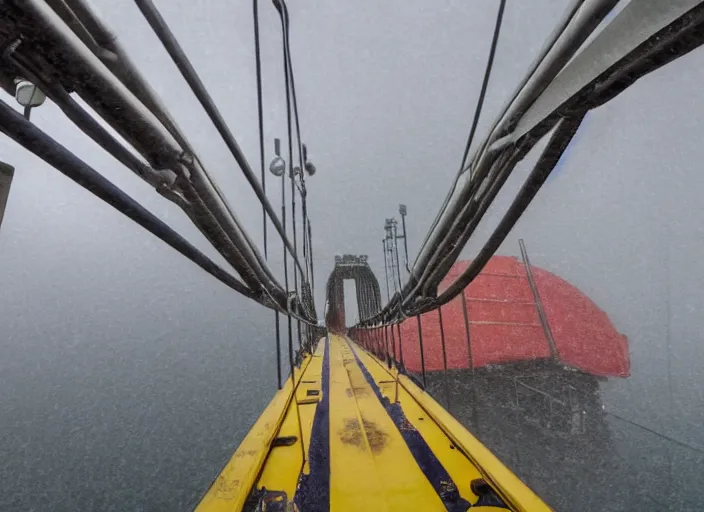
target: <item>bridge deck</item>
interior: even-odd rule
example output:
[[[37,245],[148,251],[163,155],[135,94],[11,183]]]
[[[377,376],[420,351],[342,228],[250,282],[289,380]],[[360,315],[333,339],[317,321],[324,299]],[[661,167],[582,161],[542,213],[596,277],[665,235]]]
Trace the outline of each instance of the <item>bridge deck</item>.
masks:
[[[429,397],[404,376],[400,376],[353,343],[339,336],[331,336],[329,340],[322,340],[313,356],[306,360],[297,374],[296,401],[291,400],[291,381],[279,392],[199,505],[198,511],[222,511],[247,510],[246,498],[254,511],[257,501],[267,503],[267,510],[284,510],[292,501],[301,511],[351,511],[466,510],[480,499],[471,489],[470,481],[483,478],[491,483],[496,492],[482,499],[500,499],[516,510],[547,510],[544,504]]]

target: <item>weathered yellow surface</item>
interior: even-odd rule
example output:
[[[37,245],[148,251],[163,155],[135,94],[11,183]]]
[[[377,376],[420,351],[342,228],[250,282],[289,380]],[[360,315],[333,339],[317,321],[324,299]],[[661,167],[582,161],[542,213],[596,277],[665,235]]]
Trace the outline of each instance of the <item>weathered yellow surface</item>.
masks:
[[[527,486],[502,463],[495,455],[471,434],[450,414],[428,394],[423,391],[408,377],[402,374],[399,378],[400,385],[411,394],[419,405],[425,410],[432,421],[446,432],[455,445],[471,461],[480,472],[484,478],[514,510],[522,512],[548,512],[552,510]]]
[[[455,443],[425,411],[411,394],[401,385],[395,385],[396,372],[389,369],[356,345],[351,344],[353,349],[377,382],[394,379],[393,385],[385,386],[382,389],[383,394],[393,402],[398,395],[398,400],[409,422],[424,438],[457,485],[462,497],[473,504],[479,498],[471,492],[469,483],[473,479],[482,477],[482,475],[474,464],[456,447]],[[417,389],[419,393],[424,393],[421,389]]]
[[[263,467],[268,456],[271,443],[276,436],[285,418],[290,415],[290,406],[294,386],[290,377],[277,393],[242,442],[230,460],[211,486],[197,507],[196,512],[232,512],[241,510]],[[312,358],[308,357],[301,365],[301,371],[295,371],[295,381],[297,384]]]
[[[330,418],[330,444],[331,456],[330,511],[370,510],[381,511],[404,511],[415,510],[439,511],[447,510],[415,461],[399,432],[362,373],[347,343],[339,337],[331,345],[330,367],[331,373],[330,399],[332,404]]]
[[[303,376],[299,382],[297,391],[298,407],[292,401],[279,433],[278,437],[294,436],[298,439],[293,445],[273,447],[256,486],[285,492],[289,498],[293,496],[297,486],[303,462],[303,450],[300,443],[300,435],[302,430],[306,452],[310,444],[311,428],[315,410],[318,399],[322,398],[322,393],[317,396],[307,396],[307,391],[312,389],[320,391],[321,387],[322,353],[315,354],[309,363]],[[301,420],[300,428],[298,418],[300,413]],[[301,404],[303,400],[311,402]]]
[[[468,431],[449,413],[427,393],[420,388],[407,376],[400,374],[398,378],[400,396],[408,392],[412,397],[411,408],[417,407],[426,414],[434,427],[442,429],[462,455],[471,463],[475,469],[515,511],[536,512],[552,510],[528,487],[514,474],[487,448]],[[386,369],[383,363],[354,344],[357,352],[363,360],[373,360],[385,373]],[[443,464],[454,477],[458,470],[452,462],[452,458],[441,457]],[[416,416],[406,413],[416,428],[420,430],[418,422],[411,419]],[[439,456],[440,444],[434,442],[433,449]],[[467,498],[473,502],[476,498]],[[374,365],[369,364],[370,371]],[[404,404],[404,409],[409,408]],[[395,370],[390,371],[395,374]]]
[[[323,397],[323,364],[325,343],[321,342],[313,356],[307,358],[295,376],[296,391],[290,378],[261,416],[196,510],[200,512],[239,512],[254,488],[283,492],[291,504],[299,487],[301,475],[310,473],[308,450],[316,411],[321,400],[329,399],[329,441],[325,447],[329,450],[329,501],[320,508],[334,512],[353,511],[442,511],[447,509],[401,433],[405,429],[415,430],[435,456],[464,499],[473,504],[478,500],[469,487],[472,479],[484,478],[514,511],[546,511],[551,510],[488,450],[434,400],[405,376],[386,366],[355,344],[339,336],[331,336],[329,346],[329,397]],[[394,410],[402,412],[404,420],[401,431],[382,401],[395,404]],[[291,440],[286,445],[272,446],[274,438]],[[374,388],[368,381],[357,357],[372,378]],[[476,507],[483,510],[500,510],[489,507]]]

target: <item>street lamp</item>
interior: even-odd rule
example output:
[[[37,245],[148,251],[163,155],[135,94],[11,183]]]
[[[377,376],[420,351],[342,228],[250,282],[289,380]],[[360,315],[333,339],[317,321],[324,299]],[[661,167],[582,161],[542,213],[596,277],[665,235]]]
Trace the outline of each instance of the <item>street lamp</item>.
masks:
[[[303,158],[305,170],[309,176],[313,176],[316,172],[316,168],[313,163],[308,160],[307,148],[306,144],[303,144],[302,147],[303,154]]]
[[[272,174],[276,177],[280,177],[284,176],[286,164],[283,158],[277,155],[270,164],[269,169]]]
[[[404,242],[405,264],[406,271],[410,274],[411,271],[409,265],[407,238],[406,223],[405,218],[407,214],[407,208],[405,204],[399,204],[399,214],[401,214],[403,235],[396,237],[398,238],[402,238]]]
[[[30,81],[18,76],[14,81],[15,85],[15,97],[17,102],[24,107],[24,115],[26,119],[30,119],[30,113],[32,108],[42,105],[46,99],[45,93],[38,87]]]
[[[312,177],[316,172],[316,168],[308,158],[308,154],[307,145],[303,143],[301,147],[303,166],[304,172],[299,168],[294,169],[294,173],[300,177],[302,202],[302,210],[304,225],[304,255],[307,255],[310,262],[310,272],[309,277],[311,281],[311,287],[314,292],[314,280],[313,261],[312,242],[310,220],[307,213],[307,190],[305,184],[305,173]]]
[[[390,267],[391,273],[390,280],[396,293],[400,288],[400,270],[398,269],[397,258],[394,258],[394,251],[397,251],[396,244],[396,238],[394,234],[397,222],[395,218],[386,218],[384,226],[385,233],[385,237],[383,241],[384,246],[385,270]],[[387,270],[387,278],[389,278]],[[396,287],[398,283],[399,288]]]
[[[272,174],[277,177],[281,177],[284,175],[286,167],[286,163],[284,159],[280,156],[280,139],[276,138],[274,142],[275,142],[275,156],[272,160],[270,164],[269,169]]]
[[[305,182],[305,173],[312,177],[316,172],[316,168],[308,159],[307,148],[305,144],[302,144],[302,150],[303,170],[298,166],[292,167],[290,171],[293,180],[301,195],[302,201],[303,231],[303,244],[304,258],[310,263],[306,265],[306,279],[311,281],[311,294],[314,294],[314,288],[312,238],[312,232],[310,220],[307,214],[307,192]],[[284,185],[286,174],[286,161],[280,156],[280,139],[274,138],[274,150],[275,156],[271,161],[269,167],[270,172],[277,178],[282,178],[282,216],[285,225],[285,215]],[[287,281],[287,272],[285,276]]]
[[[30,81],[19,77],[15,79],[15,97],[19,104],[25,107],[34,107],[42,105],[47,97],[42,90]]]
[[[400,264],[398,252],[398,239],[404,239],[405,265],[406,271],[410,274],[410,270],[408,257],[407,236],[405,218],[407,214],[407,207],[403,204],[399,204],[399,214],[401,215],[403,232],[400,236],[398,233],[398,221],[394,218],[386,218],[384,224],[385,236],[383,240],[383,247],[385,271],[387,286],[387,296],[389,291],[389,269],[391,270],[391,274],[390,278],[395,290],[398,285],[399,290],[403,288],[401,276]]]

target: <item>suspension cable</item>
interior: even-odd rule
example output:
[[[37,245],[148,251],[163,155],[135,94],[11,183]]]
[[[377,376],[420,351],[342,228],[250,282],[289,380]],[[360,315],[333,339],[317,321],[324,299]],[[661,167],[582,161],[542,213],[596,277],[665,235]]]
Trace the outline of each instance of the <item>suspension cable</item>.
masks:
[[[119,142],[72,98],[60,84],[30,69],[25,56],[16,52],[5,57],[26,76],[41,87],[47,94],[80,129],[120,162],[155,187],[158,193],[180,206],[207,239],[241,275],[251,275],[252,268],[239,249],[233,244],[233,240],[225,233],[202,199],[198,189],[187,180],[177,177],[176,184],[181,188],[181,192],[175,191],[163,181],[169,177],[162,172],[154,170]],[[252,281],[249,287],[230,275],[240,287],[239,292],[248,291],[246,295],[278,312],[279,309],[288,310],[286,301],[279,302],[274,299],[269,291],[262,287],[259,280]],[[238,241],[242,250],[246,250],[247,236]]]
[[[450,199],[455,191],[461,175],[465,172],[465,165],[475,134],[483,107],[493,66],[494,59],[501,29],[506,0],[500,0],[493,34],[482,83],[470,130],[460,166],[451,188],[438,214],[434,220],[428,232],[429,233],[436,227]]]
[[[282,28],[282,44],[284,64],[285,86],[287,117],[287,131],[289,171],[291,194],[291,216],[293,236],[293,246],[295,254],[297,253],[296,198],[296,178],[294,170],[293,155],[292,101],[291,84],[292,73],[290,67],[290,57],[288,45],[288,14],[287,9],[283,0],[274,0],[274,5],[280,16]],[[294,269],[293,277],[294,279],[294,290],[297,296],[299,291],[298,278],[298,272]],[[299,346],[299,350],[302,350],[302,344],[300,322],[297,322],[297,334]],[[300,170],[302,173],[302,164],[300,143],[299,139],[299,149],[298,154],[301,161],[301,166]],[[299,267],[302,282],[304,278],[302,269]]]
[[[274,2],[274,4],[280,14],[282,29],[282,42],[285,84],[286,106],[287,126],[288,160],[291,194],[294,254],[297,254],[297,242],[295,220],[295,184],[292,166],[293,165],[292,131],[291,102],[287,52],[285,41],[285,23],[283,14],[280,5]],[[285,181],[286,175],[284,174],[281,181],[282,191],[282,206],[283,223],[284,231],[286,227],[285,202]],[[292,321],[289,315],[287,326],[288,332],[289,351],[292,351],[292,342],[293,336],[292,325]],[[286,285],[288,291],[289,288],[286,250],[284,247],[284,262]],[[296,295],[298,291],[298,275],[295,268],[293,269],[294,287]],[[301,346],[300,333],[299,329],[299,351]],[[290,358],[294,357],[290,354]]]
[[[306,278],[308,281],[308,266],[305,230],[307,214],[304,160],[304,151],[302,146],[302,142],[298,110],[293,67],[292,63],[290,39],[290,21],[288,9],[285,0],[277,0],[281,2],[282,9],[285,20],[284,45],[285,45],[288,70],[288,75],[290,82],[290,89],[292,101],[294,120],[295,123],[301,186],[300,191],[302,199],[302,217],[304,233],[304,260],[306,263]]]
[[[314,262],[314,257],[312,241],[312,230],[310,218],[308,218],[307,229],[309,242],[310,260],[311,273],[310,274],[311,290],[311,294],[314,300],[315,285]]]
[[[132,220],[238,293],[264,304],[264,299],[220,267],[161,220],[67,149],[30,122],[0,99],[0,131],[84,188]]]
[[[252,267],[245,261],[242,251],[236,247],[231,238],[223,231],[222,227],[212,215],[196,190],[186,181],[177,179],[177,183],[184,188],[183,196],[164,185],[165,175],[152,169],[118,141],[94,118],[77,103],[59,82],[47,78],[32,70],[23,55],[15,53],[6,57],[15,66],[45,92],[61,109],[72,122],[116,159],[156,188],[158,192],[178,205],[185,211],[208,240],[246,280],[249,287],[254,290],[260,290],[260,282],[254,278]],[[194,213],[197,205],[200,213]]]
[[[255,47],[256,80],[257,92],[258,116],[259,139],[261,179],[262,192],[266,196],[265,150],[264,145],[263,93],[262,76],[259,23],[258,4],[258,0],[253,0],[254,43]],[[263,246],[265,258],[268,258],[267,218],[265,207],[262,203],[262,208]]]
[[[436,228],[443,213],[456,189],[460,177],[464,170],[464,165],[473,141],[485,100],[499,39],[505,8],[506,0],[500,0],[490,47],[481,88],[465,148],[463,155],[461,164],[456,177],[443,205],[433,222],[428,232],[429,234]],[[403,293],[403,287],[401,287],[401,293]]]
[[[480,173],[490,167],[500,154],[517,153],[511,146],[517,143],[518,135],[506,138],[498,143],[499,138],[504,136],[523,118],[525,113],[553,81],[598,25],[616,4],[618,0],[573,0],[561,22],[549,38],[539,56],[521,82],[513,97],[504,107],[492,126],[472,159],[472,171]],[[466,209],[469,199],[470,189],[480,184],[483,179],[473,174],[468,182],[463,185],[462,196],[455,198],[448,196],[439,215],[444,218],[444,228],[440,230],[430,230],[422,246],[417,260],[424,268],[428,266],[427,259],[441,248],[461,245],[457,240],[457,231],[449,230],[447,224],[457,220],[457,209]],[[540,125],[541,130],[533,130],[530,147],[546,132],[544,123]],[[593,89],[584,83],[582,100]],[[597,76],[581,73],[581,77],[593,77],[589,80],[596,80]],[[547,124],[557,122],[554,117]],[[621,71],[629,75],[629,69]],[[650,62],[659,62],[651,57]],[[440,220],[436,219],[436,224],[440,226]],[[571,99],[577,101],[576,94]],[[636,76],[643,76],[640,71]],[[649,37],[659,37],[654,34]]]
[[[291,195],[293,239],[294,254],[297,256],[297,243],[295,209],[295,177],[293,171],[292,125],[291,112],[291,102],[288,60],[286,41],[286,26],[282,12],[276,2],[274,3],[281,17],[282,27],[283,48],[285,83],[287,123],[287,131],[289,172],[291,188]],[[301,437],[302,457],[303,464],[305,464],[306,458],[306,453],[303,441],[303,434],[297,393],[295,391],[293,346],[292,323],[292,319],[290,315],[288,318],[288,344],[289,356],[292,384],[294,384],[294,400],[296,405],[299,433]],[[294,282],[294,290],[298,295],[298,280],[295,266],[293,270]],[[285,203],[285,173],[282,177],[282,207]],[[298,323],[299,357],[301,354],[300,322]]]
[[[256,178],[252,169],[229,128],[194,68],[169,27],[151,0],[135,0],[136,4],[155,33],[206,112],[237,162],[251,187],[262,204],[283,241],[287,249],[292,255],[294,263],[302,272],[302,267],[282,225]]]
[[[109,67],[99,59],[49,6],[39,0],[28,0],[27,13],[37,22],[30,28],[35,31],[42,27],[47,27],[41,33],[43,38],[46,34],[54,42],[59,56],[75,62],[76,66],[58,67],[53,70],[99,113],[106,122],[132,144],[135,149],[154,165],[173,170],[181,180],[180,186],[193,186],[192,195],[197,196],[191,201],[192,211],[185,211],[211,242],[216,234],[223,242],[237,245],[237,250],[225,249],[232,252],[228,260],[250,284],[253,290],[262,287],[275,303],[286,305],[286,300],[282,290],[266,267],[246,234],[239,225],[221,192],[203,168],[187,142],[178,143],[174,125],[168,123],[169,117],[160,108],[160,102],[150,101],[151,109],[145,106],[121,80],[118,75],[141,91],[142,97],[152,93],[126,59],[115,66]],[[43,50],[33,44],[30,40],[17,40],[23,50],[26,45],[34,54]],[[184,208],[184,200],[179,201],[173,194],[165,194],[161,194]],[[115,43],[116,55],[121,59],[125,58]],[[93,77],[88,87],[84,81],[85,75]],[[75,123],[84,131],[89,130],[84,123]],[[217,247],[222,255],[224,247]],[[161,110],[156,114],[151,108]],[[115,68],[115,74],[109,69]]]
[[[259,140],[261,180],[262,190],[266,197],[266,179],[264,137],[263,93],[261,61],[258,0],[253,0],[253,17],[255,52],[256,78],[257,93]],[[280,328],[280,317],[277,309],[274,313],[275,330],[275,343],[277,375],[277,388],[282,389],[281,349]],[[267,221],[266,209],[262,203],[263,248],[265,259],[268,260],[268,250]]]
[[[444,326],[442,312],[442,308],[441,306],[437,308],[440,331],[440,335],[442,351],[443,363],[443,379],[447,405],[447,409],[451,412],[451,397],[450,393],[448,373],[447,354],[446,347]]]
[[[421,315],[416,315],[419,343],[421,370],[423,382],[424,389],[428,388],[427,387],[426,374],[425,361],[423,341],[422,326],[421,319]]]
[[[483,248],[469,266],[436,300],[437,305],[446,304],[459,294],[478,274],[506,237],[542,186],[578,129],[586,112],[582,112],[570,118],[565,118],[560,121],[538,162],[527,179],[516,197]]]
[[[481,88],[468,138],[466,144],[460,167],[460,172],[462,172],[474,138],[478,123],[482,110],[492,69],[500,32],[506,0],[500,0],[491,44]]]

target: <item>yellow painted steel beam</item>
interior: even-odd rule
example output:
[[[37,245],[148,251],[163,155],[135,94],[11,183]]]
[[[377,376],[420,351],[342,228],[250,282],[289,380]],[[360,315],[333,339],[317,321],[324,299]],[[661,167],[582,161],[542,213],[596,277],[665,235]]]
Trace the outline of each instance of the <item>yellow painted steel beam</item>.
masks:
[[[419,432],[457,485],[461,496],[472,504],[477,503],[478,497],[471,491],[470,482],[474,479],[483,477],[482,473],[472,461],[462,452],[445,432],[428,414],[412,395],[401,385],[396,385],[396,376],[398,372],[389,369],[358,346],[351,343],[352,348],[374,378],[375,382],[388,382],[388,384],[380,387],[381,391],[390,401],[399,403],[409,424]]]
[[[546,504],[487,448],[478,440],[461,424],[428,394],[419,387],[408,377],[392,369],[390,374],[398,376],[398,382],[401,388],[406,391],[436,425],[441,428],[458,449],[470,460],[479,471],[485,480],[491,485],[510,507],[519,512],[548,512],[553,510]],[[375,363],[386,371],[385,364],[350,340],[350,342],[362,357]]]
[[[298,408],[292,400],[288,407],[282,426],[278,435],[280,437],[296,437],[296,442],[290,445],[274,447],[269,453],[260,477],[256,483],[256,487],[285,492],[289,502],[293,499],[299,480],[302,471],[308,473],[307,461],[303,466],[303,450],[307,453],[310,442],[313,419],[318,400],[322,398],[321,382],[322,364],[322,353],[315,355],[307,366],[298,384],[297,393]],[[308,390],[314,390],[319,393],[315,396],[308,396]],[[304,448],[301,447],[301,431],[303,435]]]
[[[340,337],[332,336],[330,346],[330,398],[331,402],[330,413],[330,508],[331,512],[344,511],[354,511],[405,512],[410,510],[437,511],[446,511],[446,508],[413,457],[400,433],[362,373],[347,343]]]
[[[444,475],[440,487],[444,490],[454,482],[461,497],[474,505],[479,498],[471,491],[470,481],[477,478],[485,479],[513,510],[541,512],[551,510],[485,447],[435,401],[405,376],[392,369],[352,342],[338,336],[329,336],[329,402],[328,419],[329,503],[321,505],[332,512],[367,510],[390,512],[413,510],[442,511],[447,509],[439,495],[437,474],[421,468],[420,461],[429,455],[436,458],[437,469]],[[196,510],[200,512],[239,512],[254,489],[266,489],[272,492],[283,492],[291,507],[303,475],[310,475],[309,465],[302,460],[310,445],[313,422],[319,401],[323,399],[323,342],[314,355],[308,357],[295,375],[296,390],[289,379],[254,425]],[[501,510],[494,507],[473,507],[472,510]],[[276,437],[291,441],[272,445]],[[293,401],[294,392],[298,403]]]

